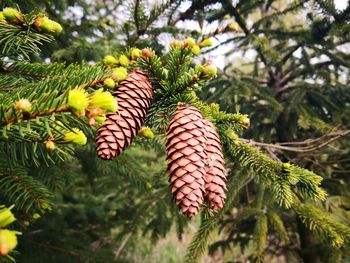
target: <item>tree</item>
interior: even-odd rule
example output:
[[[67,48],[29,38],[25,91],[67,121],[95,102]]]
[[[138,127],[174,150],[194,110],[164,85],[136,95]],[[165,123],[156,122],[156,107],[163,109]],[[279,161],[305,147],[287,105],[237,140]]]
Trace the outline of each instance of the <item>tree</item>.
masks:
[[[0,25],[2,66],[0,127],[1,131],[1,202],[7,205],[14,203],[16,216],[23,225],[31,224],[39,213],[45,216],[48,210],[55,210],[52,222],[39,224],[37,229],[49,229],[54,232],[23,231],[23,258],[30,257],[37,262],[43,261],[84,260],[92,257],[95,263],[113,260],[109,230],[116,227],[120,247],[113,252],[120,258],[126,244],[137,246],[137,233],[149,234],[155,240],[166,235],[175,223],[180,237],[188,221],[177,212],[170,195],[164,163],[165,131],[179,103],[187,103],[199,109],[203,115],[214,123],[221,138],[229,172],[226,205],[220,212],[214,213],[207,207],[202,208],[201,225],[190,246],[186,258],[187,262],[197,262],[207,246],[209,236],[215,229],[222,229],[224,239],[211,245],[210,251],[232,247],[251,248],[250,259],[260,261],[275,255],[270,247],[276,247],[286,260],[300,256],[307,262],[318,257],[307,248],[323,241],[324,250],[323,261],[326,256],[347,259],[345,246],[349,243],[350,229],[344,219],[348,218],[346,192],[347,181],[337,185],[332,182],[339,181],[333,162],[348,167],[343,155],[325,146],[336,141],[341,146],[348,144],[346,140],[337,140],[347,135],[347,118],[338,117],[347,107],[346,83],[339,82],[346,72],[347,54],[334,47],[347,42],[347,12],[340,13],[330,4],[321,1],[314,5],[323,13],[311,12],[308,16],[311,22],[308,29],[289,28],[283,24],[285,16],[305,7],[305,2],[294,2],[278,11],[276,1],[264,2],[244,1],[234,6],[230,1],[220,1],[221,9],[217,9],[217,1],[194,1],[186,11],[181,13],[178,8],[181,2],[169,1],[148,10],[143,2],[135,1],[129,9],[131,15],[119,30],[109,29],[115,34],[120,34],[120,43],[107,42],[103,46],[104,37],[97,38],[93,44],[109,51],[109,47],[117,48],[112,57],[105,57],[104,64],[99,62],[92,65],[85,63],[67,65],[60,63],[47,64],[30,62],[30,58],[38,60],[51,56],[61,59],[79,52],[80,48],[62,49],[58,55],[49,51],[40,54],[37,43],[53,41],[52,35],[60,31],[58,24],[34,11],[25,15],[17,12],[13,20],[7,15]],[[113,162],[99,161],[94,152],[94,124],[115,108],[105,79],[120,82],[121,66],[125,66],[129,72],[134,68],[142,69],[151,80],[155,94],[144,124],[156,134],[154,139],[138,137],[131,147]],[[234,38],[225,41],[236,43],[239,50],[256,50],[251,66],[239,72],[234,65],[230,66],[217,78],[210,80],[217,71],[212,65],[195,66],[191,58],[201,52],[209,52],[225,43],[210,48],[209,37],[231,34],[235,29]],[[207,35],[172,26],[184,19],[197,20],[201,26],[205,22],[221,21],[229,13],[235,20]],[[158,42],[161,31],[177,36],[193,35],[194,39],[173,42],[168,51]],[[236,113],[237,108],[251,115],[252,125],[245,134],[246,139],[237,136],[250,124],[246,115]],[[75,40],[84,44],[94,31],[90,28]],[[247,21],[256,9],[263,14],[248,28]],[[331,61],[310,63],[311,58],[326,54]],[[326,200],[325,190],[319,187],[323,177],[315,174],[312,169],[325,177],[325,187],[330,195]],[[29,254],[33,244],[49,248],[37,253]],[[64,48],[73,42],[66,41],[69,29],[60,42]],[[99,52],[95,58],[80,52],[87,60],[103,57]],[[22,4],[28,11],[34,6]],[[310,231],[317,233],[321,238],[310,235]],[[74,145],[87,143],[87,147],[78,147]],[[47,9],[54,15],[55,6]],[[328,168],[328,177],[323,174],[324,168]],[[336,212],[335,217],[329,213],[329,208]],[[87,254],[86,243],[92,243]],[[52,256],[52,250],[63,252]],[[69,63],[80,57],[71,56]],[[322,154],[322,158],[315,157],[315,152]],[[342,91],[340,99],[334,94]],[[68,231],[57,229],[58,224]],[[295,55],[301,49],[302,57]],[[298,125],[303,129],[292,129]],[[153,47],[137,51],[147,46]],[[300,87],[308,87],[307,92]]]

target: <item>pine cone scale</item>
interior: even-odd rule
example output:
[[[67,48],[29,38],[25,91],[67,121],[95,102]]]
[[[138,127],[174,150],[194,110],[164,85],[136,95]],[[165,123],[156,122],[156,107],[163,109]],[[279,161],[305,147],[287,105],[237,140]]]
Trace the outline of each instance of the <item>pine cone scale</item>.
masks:
[[[132,142],[137,135],[138,131],[143,124],[146,115],[149,107],[150,107],[153,95],[153,89],[147,76],[142,72],[138,70],[134,70],[124,81],[120,82],[113,94],[118,101],[119,111],[116,113],[108,114],[105,122],[97,131],[96,143],[98,156],[102,159],[110,160],[116,157],[124,151]]]
[[[204,199],[204,178],[206,171],[206,148],[204,132],[197,132],[203,128],[202,117],[199,111],[190,105],[179,106],[174,114],[167,131],[168,139],[166,146],[168,168],[170,188],[174,196],[176,204],[183,213],[190,218],[198,213],[200,206]]]
[[[204,122],[207,138],[207,143],[208,165],[206,174],[205,179],[206,180],[205,187],[206,194],[205,195],[205,199],[209,204],[210,208],[217,211],[223,207],[226,196],[226,171],[224,165],[225,162],[223,157],[221,144],[219,136],[216,131],[214,126],[209,120],[205,119]]]

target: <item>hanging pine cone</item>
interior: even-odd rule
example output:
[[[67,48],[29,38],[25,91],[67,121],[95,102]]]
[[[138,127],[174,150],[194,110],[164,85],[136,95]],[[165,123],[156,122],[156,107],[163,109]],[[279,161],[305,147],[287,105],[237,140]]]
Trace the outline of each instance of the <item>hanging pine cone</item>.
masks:
[[[209,203],[210,208],[216,211],[222,208],[226,197],[226,178],[227,174],[224,165],[225,161],[223,156],[220,138],[216,131],[214,126],[208,119],[204,119],[203,121],[206,132],[206,137],[208,164],[206,173],[205,178],[205,201]]]
[[[97,131],[96,143],[97,145],[97,154],[102,159],[110,160],[116,157],[129,146],[143,124],[147,111],[150,106],[153,95],[153,89],[147,75],[138,70],[134,70],[125,80],[121,82],[113,93],[113,94],[118,101],[118,112],[114,113],[108,114],[106,120],[103,124]]]
[[[176,203],[183,214],[190,218],[197,214],[204,197],[204,178],[207,163],[206,144],[205,132],[202,115],[197,109],[189,105],[183,105],[178,107],[173,116],[167,131],[168,140],[166,146],[168,168],[170,187],[175,199]]]

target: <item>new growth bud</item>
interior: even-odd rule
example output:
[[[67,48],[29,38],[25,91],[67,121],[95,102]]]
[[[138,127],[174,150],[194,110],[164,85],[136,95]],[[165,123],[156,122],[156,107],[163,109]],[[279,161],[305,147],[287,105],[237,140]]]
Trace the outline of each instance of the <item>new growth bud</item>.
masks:
[[[283,163],[282,165],[283,169],[287,170],[291,168],[291,165],[288,161],[287,163]]]
[[[194,45],[191,49],[192,53],[195,55],[199,55],[201,53],[201,49],[199,45]]]
[[[10,209],[6,208],[0,211],[0,228],[1,228],[5,227],[10,224],[16,220],[13,214]]]
[[[34,220],[38,220],[37,219],[41,218],[40,214],[36,213],[34,213],[32,217]]]
[[[68,105],[75,110],[80,111],[85,110],[88,106],[88,93],[82,88],[76,88],[74,89],[69,91],[68,98]]]
[[[105,90],[104,92],[102,88],[92,93],[89,99],[89,107],[94,108],[98,108],[111,112],[116,112],[118,107],[118,105],[117,101],[110,92],[106,91]]]
[[[98,116],[94,118],[97,123],[102,123],[106,120],[106,116],[104,115],[100,116]]]
[[[32,108],[32,105],[28,99],[21,99],[16,103],[15,107],[16,109],[22,111],[24,113],[30,113]]]
[[[137,60],[137,57],[138,59],[141,55],[141,50],[137,48],[133,48],[135,49],[132,49],[131,54],[131,59],[133,60]]]
[[[54,151],[56,147],[55,143],[51,140],[47,140],[45,143],[45,146],[48,151]]]
[[[217,72],[217,67],[211,62],[209,62],[205,64],[203,70],[203,74],[205,75],[209,75],[207,76],[212,77],[216,76]]]
[[[112,66],[118,63],[117,59],[111,55],[108,55],[104,57],[103,62],[105,66]]]
[[[239,31],[239,25],[235,22],[230,23],[227,27],[228,29],[234,31],[235,32]]]
[[[5,256],[17,246],[17,235],[16,237],[17,232],[15,231],[8,230],[4,229],[6,230],[0,230],[0,254],[3,256]]]
[[[114,69],[113,68],[112,77],[115,81],[119,82],[126,79],[128,74],[127,69],[123,67],[119,67]]]
[[[196,41],[192,38],[187,38],[187,39],[183,41],[183,47],[190,47],[192,48],[195,44],[196,46]]]
[[[126,67],[129,65],[130,61],[126,55],[121,55],[119,58],[119,62],[121,66]]]
[[[87,139],[85,135],[82,131],[77,128],[72,128],[72,131],[66,133],[63,139],[64,141],[69,142],[75,143],[79,145],[84,145],[87,143]]]
[[[151,56],[151,51],[149,49],[145,48],[144,50],[143,48],[141,53],[143,57],[150,58]]]
[[[108,89],[113,89],[115,86],[115,81],[111,78],[106,78],[103,83],[104,87]]]
[[[34,22],[34,27],[40,32],[42,32],[50,34],[57,34],[61,32],[62,30],[62,26],[58,23],[52,20],[45,16],[40,16],[36,18]]]
[[[250,125],[250,120],[247,116],[243,116],[239,121],[240,123],[246,127],[249,127]]]
[[[175,39],[176,40],[172,40],[170,43],[171,46],[175,48],[181,46],[181,42],[180,41]]]
[[[152,128],[146,127],[148,126],[143,126],[138,133],[138,135],[147,139],[152,139],[154,138],[154,134],[151,129]]]
[[[3,12],[0,12],[0,23],[6,23],[6,22]]]
[[[201,42],[199,44],[200,47],[209,47],[213,45],[213,43],[211,39],[207,38],[208,39],[205,39]]]
[[[13,8],[4,8],[2,13],[7,22],[18,25],[22,24],[24,21],[24,19],[23,14],[22,14],[17,10]]]

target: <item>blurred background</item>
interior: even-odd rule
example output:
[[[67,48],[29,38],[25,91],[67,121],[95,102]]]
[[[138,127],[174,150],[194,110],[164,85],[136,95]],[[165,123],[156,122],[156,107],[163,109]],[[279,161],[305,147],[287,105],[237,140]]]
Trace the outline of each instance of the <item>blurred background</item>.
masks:
[[[248,114],[252,125],[241,135],[275,160],[286,162],[290,161],[315,172],[324,178],[323,186],[329,194],[325,202],[319,205],[349,226],[350,212],[349,178],[350,163],[349,156],[350,102],[349,81],[350,47],[350,8],[347,0],[300,1],[282,0],[217,1],[213,0],[178,1],[58,0],[39,1],[29,0],[1,0],[0,8],[18,6],[24,14],[38,8],[63,25],[63,31],[53,43],[43,46],[41,55],[32,57],[33,61],[48,63],[56,62],[77,63],[85,61],[93,64],[102,60],[104,56],[124,51],[128,47],[151,47],[159,54],[164,53],[173,39],[181,40],[191,37],[197,40],[208,36],[214,44],[196,58],[197,63],[211,60],[219,69],[218,77],[198,94],[204,101],[218,103],[223,110]],[[86,262],[142,262],[147,263],[182,262],[192,238],[198,229],[200,216],[190,222],[179,214],[168,189],[163,141],[156,138],[150,142],[139,139],[122,155],[112,162],[104,162],[97,159],[93,140],[85,147],[79,148],[69,161],[52,166],[32,169],[33,175],[42,180],[52,193],[53,210],[38,219],[18,218],[26,227],[19,241],[17,262],[55,263]],[[264,262],[350,262],[349,247],[334,248],[304,227],[291,211],[281,209],[273,202],[274,196],[265,194],[261,209],[268,211],[268,230],[256,230],[257,212],[254,207],[258,185],[252,181],[237,195],[234,208],[219,220],[217,231],[211,236],[209,250],[201,262]],[[226,163],[236,173],[244,172],[237,163]],[[265,238],[262,247],[256,246],[255,239]]]

